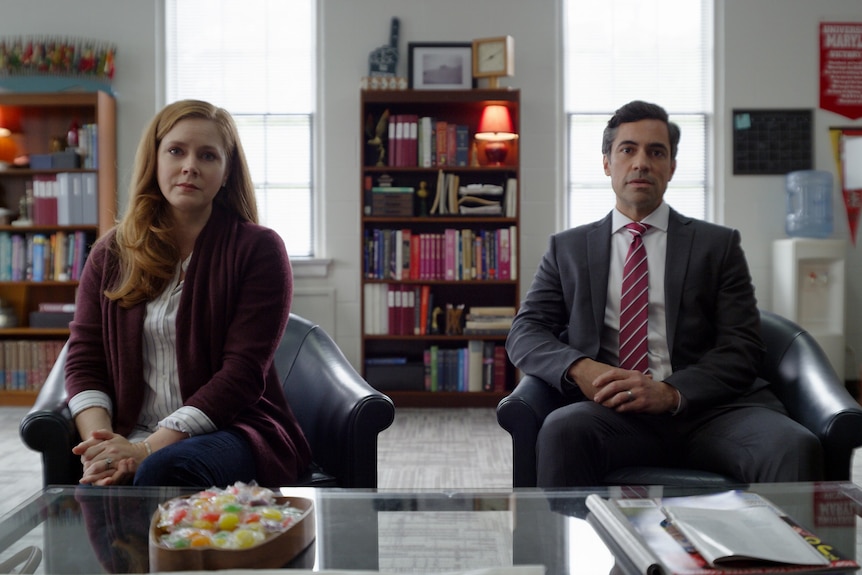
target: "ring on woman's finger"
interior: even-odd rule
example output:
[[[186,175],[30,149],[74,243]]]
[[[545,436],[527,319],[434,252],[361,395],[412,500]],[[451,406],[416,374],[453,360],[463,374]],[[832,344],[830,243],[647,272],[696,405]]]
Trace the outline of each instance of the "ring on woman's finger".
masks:
[[[106,458],[105,461],[105,469],[110,469],[112,468],[113,460],[112,458]]]
[[[634,400],[633,393],[631,390],[627,390],[627,394],[628,400],[629,402],[633,400]]]

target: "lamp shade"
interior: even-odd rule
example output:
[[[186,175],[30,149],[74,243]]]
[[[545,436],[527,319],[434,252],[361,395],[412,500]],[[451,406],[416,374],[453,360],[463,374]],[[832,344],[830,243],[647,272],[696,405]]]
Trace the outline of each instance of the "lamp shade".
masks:
[[[484,108],[475,139],[489,141],[505,141],[517,138],[517,136],[514,132],[511,116],[507,107],[503,105],[489,105]]]
[[[508,154],[511,141],[517,139],[518,135],[514,133],[513,122],[508,108],[503,105],[493,104],[485,107],[483,111],[475,138],[480,142],[489,165],[503,165]]]
[[[7,136],[14,133],[19,133],[21,130],[21,111],[19,108],[11,106],[0,106],[0,136],[5,135]]]
[[[18,151],[13,135],[21,132],[21,109],[13,106],[0,106],[0,163],[12,163],[17,155]]]

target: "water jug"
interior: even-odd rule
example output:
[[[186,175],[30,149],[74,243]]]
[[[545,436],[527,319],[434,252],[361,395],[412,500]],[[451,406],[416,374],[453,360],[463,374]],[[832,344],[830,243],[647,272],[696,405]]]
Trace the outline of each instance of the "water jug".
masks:
[[[786,178],[786,202],[787,206],[786,221],[786,232],[788,236],[795,237],[826,238],[833,234],[833,215],[832,198],[833,178],[831,172],[815,170],[803,170],[787,173]]]

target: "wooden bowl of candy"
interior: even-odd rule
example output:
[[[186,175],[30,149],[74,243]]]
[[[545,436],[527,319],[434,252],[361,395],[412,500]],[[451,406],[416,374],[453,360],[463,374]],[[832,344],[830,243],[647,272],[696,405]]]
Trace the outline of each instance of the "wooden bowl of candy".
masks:
[[[150,572],[238,569],[266,569],[283,567],[310,545],[316,536],[312,501],[303,498],[279,496],[267,489],[238,483],[225,489],[208,489],[191,496],[172,499],[160,505],[152,518],[149,534]]]

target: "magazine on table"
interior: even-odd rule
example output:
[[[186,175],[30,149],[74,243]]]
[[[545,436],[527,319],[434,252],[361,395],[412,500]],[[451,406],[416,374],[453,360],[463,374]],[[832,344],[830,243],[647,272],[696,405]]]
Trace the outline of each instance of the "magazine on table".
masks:
[[[639,572],[648,575],[740,575],[798,573],[852,572],[859,568],[857,562],[804,528],[766,498],[751,492],[736,490],[714,494],[682,497],[630,499],[604,499],[595,494],[588,496],[586,503],[591,513],[588,519],[616,555],[624,554],[624,561]]]

